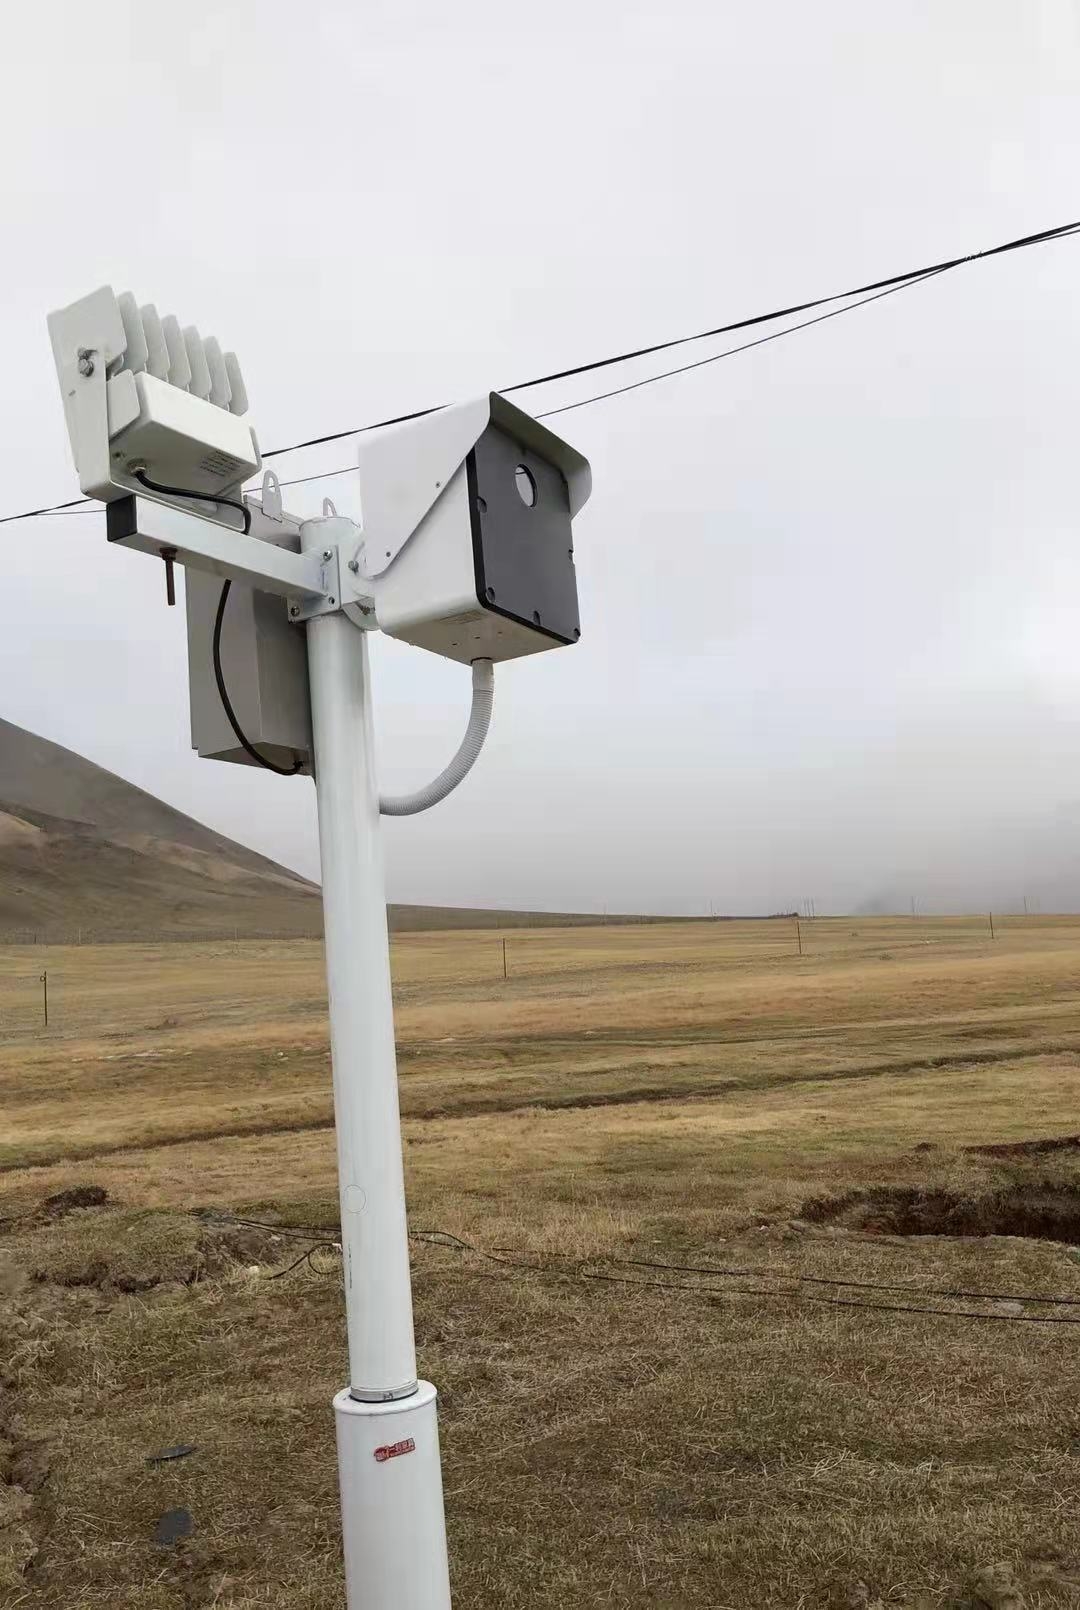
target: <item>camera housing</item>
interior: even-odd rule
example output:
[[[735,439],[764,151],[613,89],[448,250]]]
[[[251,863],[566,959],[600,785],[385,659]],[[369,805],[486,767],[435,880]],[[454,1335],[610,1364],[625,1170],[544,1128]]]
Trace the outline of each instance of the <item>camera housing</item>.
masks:
[[[581,635],[571,524],[592,491],[589,461],[543,425],[494,392],[481,399],[361,436],[359,455],[362,539],[354,560],[372,595],[378,626],[387,634],[465,664],[479,658],[505,660],[576,642]]]

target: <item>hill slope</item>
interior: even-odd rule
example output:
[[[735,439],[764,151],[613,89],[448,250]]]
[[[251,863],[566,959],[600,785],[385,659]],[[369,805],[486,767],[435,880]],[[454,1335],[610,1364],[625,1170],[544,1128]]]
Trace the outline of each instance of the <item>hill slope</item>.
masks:
[[[60,745],[0,719],[0,942],[24,940],[182,938],[198,935],[297,936],[321,933],[321,905],[316,885],[214,831],[115,774]],[[389,907],[390,928],[399,931],[470,928],[572,925],[597,921],[595,917],[545,913],[396,905]]]
[[[233,934],[281,938],[322,933],[322,904],[315,884],[226,837],[70,749],[0,719],[0,943],[25,940],[164,939]],[[563,927],[597,923],[597,916],[546,911],[483,911],[457,906],[390,905],[390,929],[409,932],[460,927]],[[653,920],[613,915],[608,924]]]
[[[22,806],[57,819],[93,825],[110,839],[122,835],[145,835],[221,856],[256,873],[273,873],[295,882],[304,882],[269,860],[215,832],[129,782],[71,750],[0,719],[0,809]]]
[[[243,934],[314,934],[321,928],[319,891],[306,880],[208,828],[114,774],[67,749],[0,720],[0,936],[15,937],[28,930],[58,939],[83,930],[85,937],[163,936],[236,930]]]

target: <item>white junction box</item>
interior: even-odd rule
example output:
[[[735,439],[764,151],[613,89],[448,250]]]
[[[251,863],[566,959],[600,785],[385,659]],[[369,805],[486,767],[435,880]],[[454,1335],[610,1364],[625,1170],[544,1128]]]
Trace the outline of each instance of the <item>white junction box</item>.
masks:
[[[185,490],[209,494],[222,493],[258,472],[260,461],[250,427],[243,420],[205,400],[145,373],[131,374],[126,371],[108,381],[107,398],[112,468],[123,476],[142,466],[154,481],[183,486]]]

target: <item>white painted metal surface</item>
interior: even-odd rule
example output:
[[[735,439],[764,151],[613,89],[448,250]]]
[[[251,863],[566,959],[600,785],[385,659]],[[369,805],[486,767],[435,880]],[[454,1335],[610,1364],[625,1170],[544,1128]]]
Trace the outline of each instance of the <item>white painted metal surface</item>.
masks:
[[[420,1381],[417,1392],[408,1399],[386,1404],[359,1403],[345,1390],[334,1401],[343,1520],[348,1610],[450,1610],[450,1593],[434,1386]]]
[[[311,619],[306,626],[315,756],[350,1375],[350,1388],[335,1399],[349,1610],[449,1610],[450,1598],[433,1387],[417,1382],[387,928],[374,757],[367,636],[340,612]],[[312,520],[301,527],[302,551],[314,555],[325,550],[330,520]],[[378,1458],[376,1450],[411,1440],[415,1446]]]
[[[387,926],[374,766],[367,640],[340,612],[311,620],[307,626],[323,893],[352,1395],[377,1401],[414,1392],[416,1377]],[[313,520],[300,527],[304,553],[323,549],[325,521]]]
[[[375,774],[367,633],[374,625],[454,659],[494,661],[552,646],[521,619],[487,611],[479,598],[466,460],[490,425],[558,469],[567,481],[570,515],[578,513],[592,488],[588,461],[551,432],[497,394],[361,440],[362,532],[325,505],[325,518],[301,523],[283,512],[276,476],[266,476],[261,506],[251,501],[252,535],[237,529],[237,512],[167,494],[149,495],[132,479],[132,436],[145,426],[147,473],[191,492],[232,495],[260,459],[253,433],[238,421],[248,403],[237,360],[196,329],[106,287],[49,316],[49,324],[73,452],[84,492],[107,503],[109,541],[280,596],[289,619],[305,632],[320,836],[350,1383],[335,1399],[349,1610],[451,1610],[434,1387],[417,1381],[387,927]],[[485,726],[491,665],[473,671],[478,696],[466,743],[451,768],[423,794],[439,798],[468,765]]]
[[[261,461],[252,429],[238,418],[247,409],[247,397],[235,353],[223,353],[215,337],[203,339],[194,325],[181,329],[175,316],[160,317],[152,303],[140,308],[131,292],[116,293],[107,285],[48,316],[49,327],[73,453],[84,493],[108,502],[135,488],[130,470],[140,463],[152,479],[200,492],[233,490],[258,469]]]
[[[145,466],[151,478],[195,492],[224,492],[253,476],[261,465],[250,426],[223,407],[174,386],[143,371],[134,376],[139,407],[138,416],[118,433],[110,429],[112,467],[118,478],[137,465]],[[225,385],[224,363],[219,351],[214,362]]]
[[[482,607],[477,594],[465,464],[454,472],[446,491],[429,510],[413,538],[382,575],[365,584],[374,596],[377,624],[383,633],[466,665],[481,657],[497,663],[550,648],[550,641],[526,627]]]
[[[239,516],[225,508],[217,518],[211,502],[181,506],[144,494],[113,505],[109,514],[109,541],[159,557],[163,548],[174,548],[176,562],[286,597],[305,597],[315,600],[325,596],[328,572],[336,573],[336,557],[330,566],[319,554],[305,555],[292,552],[274,540],[275,532],[259,530],[259,535],[246,535],[235,526]]]
[[[420,529],[427,516],[453,482],[465,459],[489,424],[494,424],[562,470],[568,484],[571,516],[577,515],[592,490],[590,464],[579,452],[538,421],[493,391],[474,401],[440,409],[415,420],[361,434],[358,445],[363,529],[362,571],[368,578],[381,575]]]

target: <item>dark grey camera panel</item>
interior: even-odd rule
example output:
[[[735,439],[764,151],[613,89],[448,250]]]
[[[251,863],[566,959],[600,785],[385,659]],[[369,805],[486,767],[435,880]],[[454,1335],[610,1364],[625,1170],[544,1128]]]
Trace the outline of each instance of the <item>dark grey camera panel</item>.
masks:
[[[478,599],[486,608],[527,625],[559,641],[572,644],[581,635],[567,482],[559,469],[494,426],[489,425],[468,457],[467,470]]]

